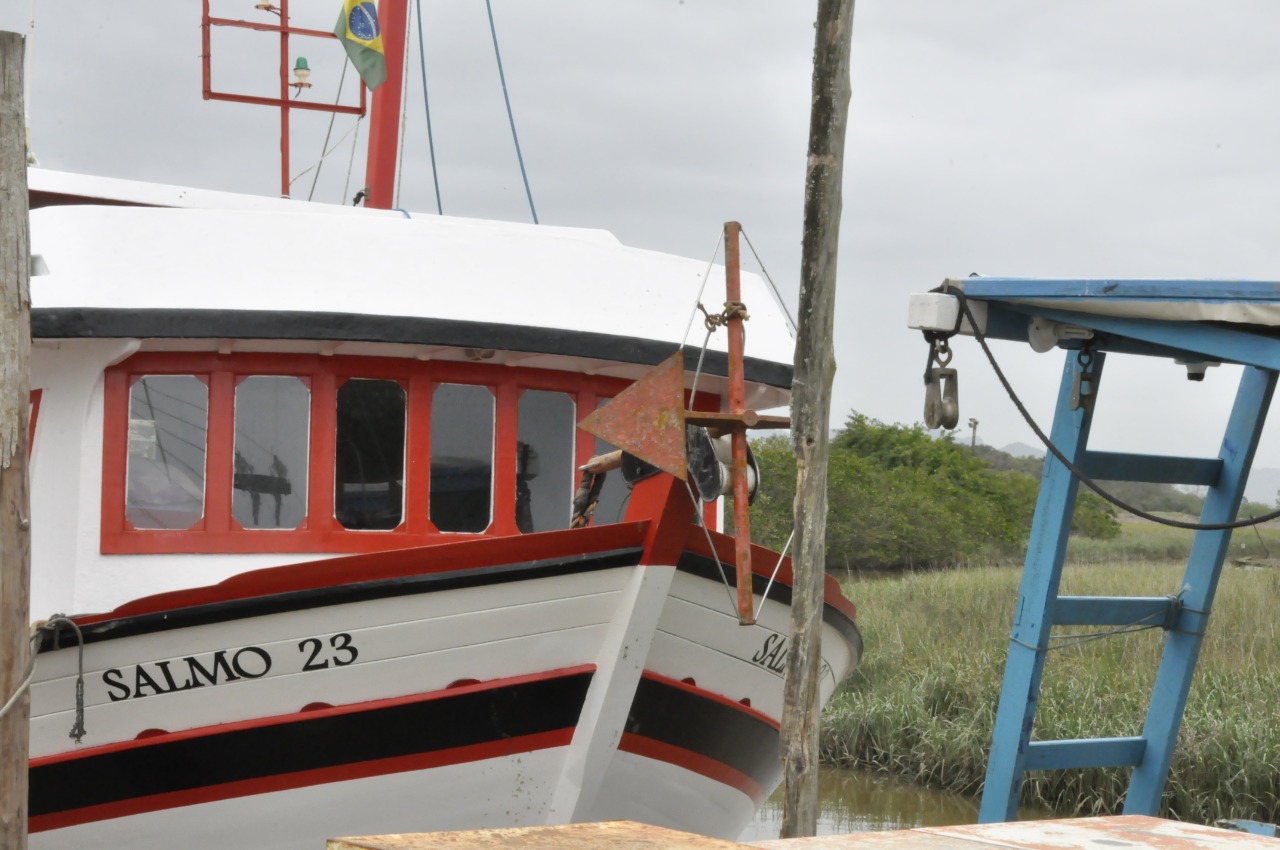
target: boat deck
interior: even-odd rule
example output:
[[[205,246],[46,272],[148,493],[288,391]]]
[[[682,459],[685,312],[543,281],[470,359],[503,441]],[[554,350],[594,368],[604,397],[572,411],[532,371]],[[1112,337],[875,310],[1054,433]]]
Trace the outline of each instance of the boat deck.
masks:
[[[328,842],[328,850],[456,850],[464,847],[479,850],[569,850],[604,847],[614,850],[727,850],[751,848],[774,850],[1003,850],[1094,850],[1155,849],[1280,850],[1280,840],[1236,831],[1141,816],[1104,817],[952,826],[761,841],[743,844],[629,822],[617,822],[336,839]]]

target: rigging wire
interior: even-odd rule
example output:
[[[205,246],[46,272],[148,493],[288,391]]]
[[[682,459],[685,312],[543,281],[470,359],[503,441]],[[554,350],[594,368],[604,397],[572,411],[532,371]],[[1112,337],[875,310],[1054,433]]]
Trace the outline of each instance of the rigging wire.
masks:
[[[290,182],[290,187],[298,180],[314,169],[318,169],[323,162],[333,153],[338,149],[348,136],[357,129],[363,118],[361,117],[356,120],[334,143],[323,155],[321,158],[300,172]],[[315,184],[313,180],[312,188],[308,196],[308,201],[310,201],[314,192]]]
[[[485,0],[500,80],[507,111],[516,153],[531,213],[534,225],[539,223],[531,192],[518,138],[504,74],[493,15],[491,0]]]
[[[681,347],[688,344],[688,338],[695,320],[701,307],[701,301],[717,256],[719,255],[724,239],[723,230],[721,230],[704,273],[685,331],[681,341]]]
[[[418,10],[417,19],[417,29],[421,75],[422,79],[424,107],[430,159],[438,214],[443,215],[436,161],[428,92],[422,17],[420,6],[420,0],[415,0],[415,6]]]
[[[767,271],[762,260],[743,227],[740,231],[759,267],[764,278],[768,284],[775,301],[787,322],[789,333],[793,340],[797,337],[797,324],[773,280]]]
[[[393,199],[392,208],[396,209],[400,208],[400,193],[404,169],[404,140],[405,136],[408,98],[402,95],[401,102],[402,112],[400,118],[400,136],[396,154],[396,181]],[[408,46],[406,42],[403,66],[401,92],[407,92],[407,84],[409,64],[407,60]],[[413,15],[413,8],[411,7],[406,10],[411,20]]]
[[[328,147],[337,112],[331,112],[327,131],[322,147],[322,153],[320,158],[313,166],[316,170],[307,200],[312,201],[320,173],[320,167],[329,153]],[[335,103],[335,107],[340,100],[349,61],[343,61]],[[294,180],[298,179],[307,172],[303,170]]]
[[[348,198],[350,179],[352,174],[354,159],[358,141],[358,133],[360,122],[356,122],[356,131],[353,137],[351,151],[343,192],[341,197],[344,199]],[[361,195],[364,195],[362,190]]]

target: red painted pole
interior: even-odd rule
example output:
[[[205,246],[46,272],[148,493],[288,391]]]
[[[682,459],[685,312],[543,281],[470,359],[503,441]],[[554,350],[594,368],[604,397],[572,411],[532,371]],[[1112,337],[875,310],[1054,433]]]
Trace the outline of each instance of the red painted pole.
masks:
[[[289,65],[288,48],[289,0],[280,0],[281,29],[280,34],[280,96],[282,101],[281,114],[281,196],[287,198],[290,194],[290,141],[289,118]]]
[[[734,509],[735,555],[737,570],[737,599],[740,624],[747,625],[754,623],[751,553],[750,547],[749,492],[747,473],[747,441],[745,425],[740,422],[732,428],[732,478]],[[743,318],[736,306],[741,300],[739,245],[740,223],[728,221],[724,226],[726,281],[726,308],[730,317],[727,323],[728,339],[728,369],[730,413],[738,418],[745,414],[744,341]]]
[[[380,0],[379,13],[387,75],[386,80],[373,92],[366,173],[366,189],[365,206],[389,210],[393,205],[395,176],[397,162],[400,110],[403,93],[404,60],[407,23],[407,0]]]

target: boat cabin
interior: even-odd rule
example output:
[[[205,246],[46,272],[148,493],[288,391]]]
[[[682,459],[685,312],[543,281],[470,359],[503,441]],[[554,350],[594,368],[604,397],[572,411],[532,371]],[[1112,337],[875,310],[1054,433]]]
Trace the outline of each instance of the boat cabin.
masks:
[[[605,232],[362,210],[107,181],[68,185],[69,176],[32,170],[33,485],[33,612],[100,610],[141,594],[216,582],[241,571],[319,556],[405,548],[471,536],[508,536],[568,528],[581,464],[612,447],[576,428],[577,422],[687,342],[691,370],[706,330],[690,317],[703,282],[710,280],[703,302],[718,306],[723,273],[701,262],[625,247]],[[747,405],[759,410],[784,404],[789,385],[791,342],[781,310],[761,280],[744,274],[744,297],[750,308]],[[696,409],[719,411],[726,395],[724,338],[713,333],[691,402]],[[591,522],[601,525],[623,519],[628,489],[615,472],[609,476]]]

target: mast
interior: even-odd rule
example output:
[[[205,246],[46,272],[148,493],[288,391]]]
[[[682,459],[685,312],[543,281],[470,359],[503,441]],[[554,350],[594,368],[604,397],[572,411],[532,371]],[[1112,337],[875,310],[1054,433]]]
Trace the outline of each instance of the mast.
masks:
[[[387,75],[386,80],[373,92],[366,169],[366,190],[364,206],[381,209],[391,209],[394,202],[395,178],[398,159],[399,126],[403,90],[405,51],[408,17],[408,0],[380,0],[378,16],[381,28]]]
[[[784,816],[780,838],[815,835],[818,806],[817,778],[820,711],[818,697],[825,562],[826,490],[831,388],[835,369],[832,336],[842,192],[843,158],[850,92],[850,53],[854,0],[818,0],[810,130],[806,174],[801,280],[792,400],[793,448],[797,463],[797,488],[794,511],[795,547],[791,617],[791,647],[787,658],[781,728],[785,785]]]

